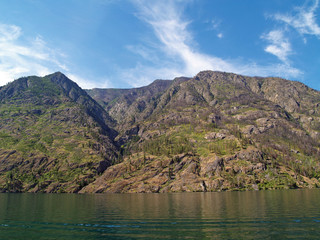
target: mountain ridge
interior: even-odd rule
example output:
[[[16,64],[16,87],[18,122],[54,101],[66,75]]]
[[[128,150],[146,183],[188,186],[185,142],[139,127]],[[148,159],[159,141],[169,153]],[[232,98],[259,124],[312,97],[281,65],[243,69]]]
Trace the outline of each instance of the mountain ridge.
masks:
[[[192,78],[181,77],[173,80],[157,80],[145,87],[129,89],[99,89],[83,90],[61,73],[54,73],[43,78],[35,77],[23,78],[0,88],[0,141],[0,163],[13,169],[0,169],[0,190],[2,185],[3,191],[13,191],[14,179],[18,178],[20,185],[19,191],[68,192],[90,193],[95,192],[167,192],[200,191],[252,190],[267,189],[319,187],[320,167],[320,92],[301,83],[273,77],[249,77],[230,73],[210,71],[202,71]],[[6,122],[10,114],[16,122],[31,121],[36,125],[48,118],[57,109],[45,110],[53,106],[61,110],[61,116],[53,118],[50,123],[60,127],[62,132],[73,129],[73,133],[65,137],[65,141],[74,143],[66,150],[62,142],[52,147],[42,141],[43,137],[39,128],[32,129],[41,137],[36,138],[35,145],[40,143],[50,150],[46,152],[48,160],[54,154],[57,168],[55,174],[61,171],[69,175],[69,179],[62,183],[52,177],[42,178],[46,171],[33,175],[38,187],[29,188],[24,180],[27,173],[34,168],[20,167],[26,162],[39,157],[39,151],[30,147],[35,157],[29,156],[15,165],[10,163],[20,144],[28,135],[17,138],[19,131],[16,123]],[[83,157],[73,167],[65,163],[72,159],[77,151],[83,152]],[[58,145],[67,156],[61,159],[52,152]],[[49,130],[55,144],[60,133]],[[32,106],[29,112],[22,112],[28,100]],[[8,134],[13,140],[11,145],[5,144],[3,139],[9,139]],[[83,174],[74,173],[78,169],[82,169]],[[66,108],[65,103],[72,105]]]

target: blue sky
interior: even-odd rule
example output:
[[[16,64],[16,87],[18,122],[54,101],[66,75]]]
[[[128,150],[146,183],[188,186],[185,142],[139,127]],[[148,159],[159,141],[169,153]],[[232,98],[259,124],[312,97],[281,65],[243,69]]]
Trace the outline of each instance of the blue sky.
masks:
[[[143,86],[157,79],[172,79],[178,76],[193,76],[202,70],[214,70],[230,72],[252,76],[277,76],[292,80],[298,80],[316,89],[320,90],[320,0],[240,0],[88,0],[0,0],[0,86],[22,76],[35,75],[41,76],[57,71],[61,71],[84,88],[105,87],[127,88]]]

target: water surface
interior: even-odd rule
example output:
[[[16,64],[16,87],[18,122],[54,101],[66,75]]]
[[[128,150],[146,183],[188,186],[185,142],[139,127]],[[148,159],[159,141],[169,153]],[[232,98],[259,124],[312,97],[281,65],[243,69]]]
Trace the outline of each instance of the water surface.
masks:
[[[0,194],[0,239],[320,239],[320,190],[296,190],[274,191],[242,192],[198,193],[150,194],[99,194],[87,195],[65,194]]]

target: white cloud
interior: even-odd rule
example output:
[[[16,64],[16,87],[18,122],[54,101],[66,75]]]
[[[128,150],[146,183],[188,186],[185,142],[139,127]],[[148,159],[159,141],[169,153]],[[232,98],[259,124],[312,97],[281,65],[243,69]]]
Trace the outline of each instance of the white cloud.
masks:
[[[108,86],[107,82],[101,81],[101,84],[86,80],[71,72],[65,63],[67,56],[57,49],[50,48],[40,35],[29,41],[22,41],[23,36],[21,28],[17,26],[0,23],[0,86],[12,81],[20,77],[32,75],[43,76],[58,71],[62,71],[80,86],[84,88],[101,87],[106,87]]]
[[[182,61],[183,65],[174,72],[182,72],[187,75],[193,75],[202,70],[215,68],[217,70],[227,70],[231,71],[233,68],[229,63],[221,59],[197,52],[192,46],[193,42],[192,36],[187,29],[189,22],[182,20],[181,13],[182,6],[173,1],[163,1],[159,2],[149,1],[135,1],[140,11],[140,18],[152,26],[157,37],[163,45],[163,48],[167,56],[174,58],[178,58]]]
[[[285,63],[288,63],[288,55],[292,53],[291,45],[289,41],[284,35],[283,31],[281,30],[274,30],[272,31],[271,31],[267,34],[262,35],[262,38],[266,40],[270,43],[264,50],[267,52],[272,54],[279,58],[279,59]]]
[[[217,36],[217,37],[221,39],[222,37],[223,39],[223,34],[222,33],[218,33]]]
[[[306,39],[303,35],[311,35],[315,36],[320,39],[320,28],[317,22],[316,15],[316,11],[319,6],[319,0],[313,0],[312,5],[308,5],[309,1],[306,2],[304,6],[299,7],[295,7],[293,13],[282,14],[278,13],[271,16],[274,19],[281,23],[282,23],[282,30],[279,29],[279,26],[275,29],[266,34],[262,34],[261,38],[268,41],[268,45],[263,49],[267,52],[274,55],[284,63],[274,67],[276,68],[272,72],[279,72],[279,76],[289,77],[293,76],[294,77],[301,76],[303,73],[298,69],[293,68],[290,63],[289,56],[294,52],[287,34],[290,32],[292,28],[296,31],[303,37],[303,40],[306,44]]]
[[[320,39],[320,28],[317,22],[316,16],[316,11],[319,6],[319,0],[315,0],[313,4],[310,6],[305,5],[301,7],[296,7],[294,13],[292,14],[278,14],[274,15],[274,18],[279,21],[281,21],[292,27],[298,31],[301,35],[313,35]]]
[[[144,66],[139,63],[136,67],[128,70],[129,74],[128,81],[131,85],[140,86],[160,77],[163,78],[172,78],[176,76],[193,76],[203,70],[214,70],[238,73],[241,74],[266,76],[269,75],[274,75],[286,77],[296,77],[302,74],[300,71],[286,64],[274,64],[267,66],[260,66],[254,63],[244,63],[236,60],[224,59],[199,52],[194,46],[196,46],[191,33],[188,29],[189,21],[183,18],[182,11],[183,11],[185,2],[177,0],[157,1],[133,0],[138,9],[138,17],[151,26],[156,36],[160,43],[159,48],[165,53],[166,59],[162,63],[156,62],[157,67]],[[286,46],[286,43],[280,43],[277,47],[287,48],[287,54],[289,54],[290,45]],[[278,56],[285,60],[286,54],[280,54],[283,49],[278,50]],[[268,51],[275,53],[277,49],[268,48]],[[223,37],[223,34],[217,36]]]
[[[22,32],[20,27],[13,25],[4,24],[0,23],[0,85],[3,85],[19,77],[29,75],[38,75],[42,76],[53,72],[50,68],[56,68],[64,70],[68,70],[56,57],[60,57],[59,53],[47,47],[45,43],[39,35],[31,41],[30,41],[22,45],[19,41],[22,35]]]

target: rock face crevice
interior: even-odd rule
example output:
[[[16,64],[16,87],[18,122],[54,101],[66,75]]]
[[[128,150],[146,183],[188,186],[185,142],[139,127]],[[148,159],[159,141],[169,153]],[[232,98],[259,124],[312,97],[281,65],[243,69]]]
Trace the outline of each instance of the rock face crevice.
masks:
[[[112,192],[117,193],[132,192],[173,192],[251,190],[291,188],[319,187],[320,167],[320,93],[300,83],[278,78],[249,77],[225,72],[204,71],[191,78],[180,77],[173,80],[158,80],[145,87],[130,89],[94,89],[85,91],[61,73],[55,73],[42,78],[33,76],[22,78],[0,88],[0,191],[19,192],[69,192],[92,193]]]

